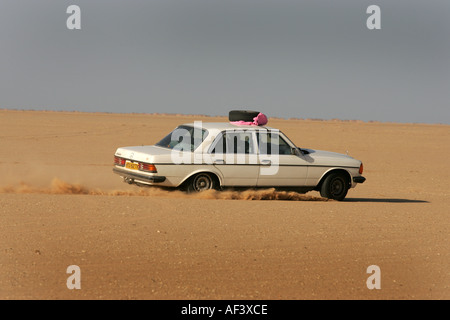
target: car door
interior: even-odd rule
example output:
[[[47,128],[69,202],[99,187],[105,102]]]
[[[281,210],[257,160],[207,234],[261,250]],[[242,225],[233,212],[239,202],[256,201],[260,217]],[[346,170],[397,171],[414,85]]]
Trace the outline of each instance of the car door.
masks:
[[[256,144],[255,136],[253,130],[235,129],[233,130],[227,130],[218,135],[211,147],[210,153],[213,165],[222,173],[224,186],[247,186],[252,187],[256,186],[259,172],[259,166],[257,161]]]
[[[303,186],[305,185],[308,172],[308,163],[301,153],[296,154],[292,154],[292,149],[293,145],[289,144],[282,133],[278,130],[273,129],[271,130],[261,130],[256,133],[258,148],[258,162],[260,166],[260,170],[257,182],[257,187],[282,187]]]

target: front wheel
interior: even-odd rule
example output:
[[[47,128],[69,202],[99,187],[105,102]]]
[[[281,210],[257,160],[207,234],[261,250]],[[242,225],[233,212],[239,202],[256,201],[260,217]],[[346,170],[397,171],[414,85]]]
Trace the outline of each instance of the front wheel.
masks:
[[[199,173],[189,180],[187,187],[187,191],[190,192],[199,192],[217,188],[216,181],[212,176],[211,174],[205,173]]]
[[[330,199],[341,201],[346,197],[349,187],[347,179],[342,173],[332,173],[326,177],[321,187],[320,192],[321,196]]]

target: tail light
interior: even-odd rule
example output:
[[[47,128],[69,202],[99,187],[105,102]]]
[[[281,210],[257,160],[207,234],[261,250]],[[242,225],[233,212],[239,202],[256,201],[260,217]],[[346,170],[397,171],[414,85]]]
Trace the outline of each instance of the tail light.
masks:
[[[157,173],[157,169],[156,169],[155,165],[146,163],[138,162],[138,168],[141,172],[142,171],[153,173]],[[125,167],[126,163],[126,159],[124,158],[119,157],[115,156],[114,159],[114,165]]]
[[[144,163],[139,163],[139,170],[153,173],[157,173],[156,167],[152,164]]]
[[[114,164],[120,166],[125,166],[126,161],[125,159],[120,157],[114,156]]]
[[[363,164],[361,163],[359,170],[359,174],[362,174],[363,172]]]

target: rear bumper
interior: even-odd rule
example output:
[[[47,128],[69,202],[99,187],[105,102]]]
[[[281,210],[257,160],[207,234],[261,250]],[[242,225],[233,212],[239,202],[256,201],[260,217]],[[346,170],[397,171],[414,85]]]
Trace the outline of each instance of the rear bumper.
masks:
[[[364,183],[366,179],[365,177],[361,176],[356,176],[358,177],[353,177],[353,182],[358,183]]]
[[[132,172],[122,169],[115,167],[114,166],[113,171],[113,172],[125,178],[130,179],[142,181],[152,183],[161,183],[165,181],[167,177],[163,176],[150,176],[143,174]]]

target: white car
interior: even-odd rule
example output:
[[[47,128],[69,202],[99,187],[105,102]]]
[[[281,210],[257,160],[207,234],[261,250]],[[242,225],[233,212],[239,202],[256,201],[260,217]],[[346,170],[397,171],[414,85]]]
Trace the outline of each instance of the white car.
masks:
[[[314,190],[319,191],[322,197],[338,200],[343,200],[347,194],[348,189],[364,182],[362,162],[344,154],[296,147],[290,139],[277,129],[266,126],[245,125],[230,123],[206,123],[196,122],[181,125],[155,145],[148,145],[117,148],[115,154],[113,171],[123,178],[125,182],[142,186],[156,186],[181,189],[198,192],[210,189],[239,188],[268,188],[273,187],[279,190],[291,190],[303,193]]]

